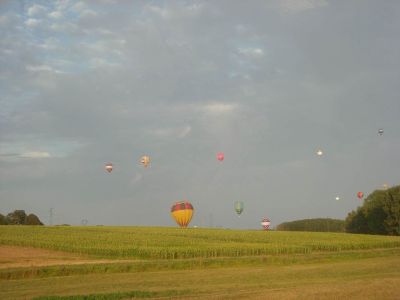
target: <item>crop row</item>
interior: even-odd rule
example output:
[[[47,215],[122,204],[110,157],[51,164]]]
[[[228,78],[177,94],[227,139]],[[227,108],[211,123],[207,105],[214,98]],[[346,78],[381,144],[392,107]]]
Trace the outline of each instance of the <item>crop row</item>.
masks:
[[[319,252],[336,252],[352,250],[388,248],[400,248],[400,237],[345,234],[345,233],[286,232],[269,231],[269,232],[245,230],[199,229],[162,228],[158,227],[65,227],[19,226],[0,226],[0,244],[6,244],[37,247],[78,253],[104,257],[123,258],[158,259],[229,257],[293,254],[305,254]]]

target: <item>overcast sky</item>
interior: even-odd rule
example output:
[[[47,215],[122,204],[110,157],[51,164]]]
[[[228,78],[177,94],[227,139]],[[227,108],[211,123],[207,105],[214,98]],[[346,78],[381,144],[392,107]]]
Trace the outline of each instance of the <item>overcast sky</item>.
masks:
[[[67,223],[77,225],[85,218],[89,224],[176,226],[170,215],[170,207],[176,201],[188,199],[196,209],[191,225],[236,228],[261,228],[260,222],[263,217],[270,217],[273,227],[284,221],[320,217],[343,218],[361,203],[355,195],[359,190],[367,194],[387,183],[390,187],[400,182],[400,1],[336,1],[292,0],[270,1],[71,1],[0,1],[0,213],[5,214],[15,209],[36,213],[45,223],[49,223],[49,209],[54,208],[54,224]],[[244,211],[239,219],[234,211],[234,201],[244,201]],[[146,170],[140,163],[141,155],[149,155],[152,163]],[[113,162],[114,170],[110,175],[103,167],[108,162]],[[215,158],[218,151],[226,153],[222,163]],[[317,149],[323,149],[324,156],[316,156]],[[378,133],[379,127],[385,129],[382,137]]]

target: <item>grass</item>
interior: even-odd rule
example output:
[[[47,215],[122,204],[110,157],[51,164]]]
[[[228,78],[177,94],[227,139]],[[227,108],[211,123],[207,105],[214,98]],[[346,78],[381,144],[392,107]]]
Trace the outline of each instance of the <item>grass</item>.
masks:
[[[400,237],[361,235],[338,233],[284,232],[270,232],[243,230],[160,228],[155,227],[54,227],[0,226],[0,244],[39,247],[110,259],[130,259],[126,261],[101,264],[65,265],[0,269],[0,299],[123,299],[140,298],[161,299],[350,299],[396,299],[400,293]]]

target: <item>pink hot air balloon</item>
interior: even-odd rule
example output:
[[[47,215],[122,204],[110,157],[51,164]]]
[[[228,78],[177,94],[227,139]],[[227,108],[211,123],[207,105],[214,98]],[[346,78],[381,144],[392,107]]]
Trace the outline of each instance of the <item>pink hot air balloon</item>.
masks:
[[[224,159],[224,153],[223,152],[219,152],[218,154],[217,152],[217,159],[222,162]]]
[[[261,224],[264,230],[268,230],[270,226],[270,220],[267,218],[263,218],[261,222]]]

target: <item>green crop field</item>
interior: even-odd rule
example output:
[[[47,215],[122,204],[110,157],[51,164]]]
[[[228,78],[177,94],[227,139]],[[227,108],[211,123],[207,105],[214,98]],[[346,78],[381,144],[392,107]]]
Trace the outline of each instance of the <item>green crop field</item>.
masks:
[[[193,228],[189,229],[153,227],[53,227],[31,226],[0,226],[0,245],[11,245],[63,251],[77,255],[89,261],[84,263],[0,268],[0,299],[24,299],[28,298],[49,299],[59,299],[63,296],[75,296],[71,299],[190,298],[207,299],[267,299],[266,295],[272,299],[337,299],[335,295],[357,299],[395,299],[400,292],[400,237],[336,233],[290,232]],[[76,295],[93,295],[85,298]],[[61,296],[56,298],[44,296]]]

